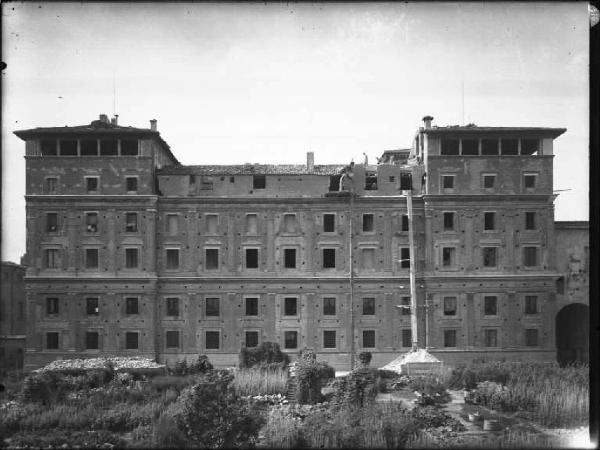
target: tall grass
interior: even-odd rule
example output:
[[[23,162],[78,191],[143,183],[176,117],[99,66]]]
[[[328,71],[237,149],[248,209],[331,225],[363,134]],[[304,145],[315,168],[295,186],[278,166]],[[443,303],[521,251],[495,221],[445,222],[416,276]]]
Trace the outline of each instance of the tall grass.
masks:
[[[287,389],[288,373],[287,369],[276,367],[262,368],[259,367],[255,368],[249,368],[236,370],[233,383],[233,386],[238,394],[243,396],[248,395],[285,394]]]
[[[550,448],[556,448],[559,442],[549,436],[538,434],[510,430],[498,435],[489,434],[483,435],[475,435],[459,437],[447,437],[436,435],[428,431],[422,432],[408,442],[406,448],[411,449],[453,448],[484,449],[512,449],[529,448],[533,449]]]

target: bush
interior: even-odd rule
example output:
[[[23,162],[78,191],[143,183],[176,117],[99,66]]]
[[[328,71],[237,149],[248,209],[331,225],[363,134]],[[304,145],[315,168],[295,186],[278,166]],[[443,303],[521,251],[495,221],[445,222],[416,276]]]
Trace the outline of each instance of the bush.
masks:
[[[333,384],[334,392],[332,401],[338,407],[362,407],[374,401],[377,395],[379,386],[377,373],[377,369],[360,368],[352,371],[346,376],[337,378]]]
[[[107,446],[121,448],[125,446],[125,441],[121,438],[113,433],[104,430],[96,431],[76,431],[57,429],[41,430],[34,432],[21,433],[11,436],[10,441],[10,446],[14,448],[57,448],[61,447],[70,448],[77,446],[81,448],[101,448]]]
[[[436,403],[443,403],[449,401],[450,397],[446,389],[445,384],[440,381],[436,376],[430,375],[426,375],[424,376],[414,377],[410,379],[409,384],[410,389],[421,393],[431,397]]]
[[[175,421],[173,418],[166,414],[162,414],[155,423],[152,429],[152,443],[155,448],[185,448],[187,443]]]
[[[296,368],[296,399],[299,404],[314,404],[319,402],[322,400],[321,385],[322,374],[324,370],[322,365],[311,359],[299,359]]]
[[[185,388],[191,385],[196,381],[196,377],[191,375],[183,376],[171,376],[167,375],[165,376],[158,376],[151,379],[149,383],[150,383],[151,388],[158,392],[164,392],[170,389],[180,392]]]
[[[358,358],[360,363],[362,367],[367,367],[369,366],[372,359],[372,355],[371,353],[367,351],[362,351],[364,352],[359,353]]]
[[[50,372],[33,373],[25,378],[22,389],[21,394],[23,400],[29,402],[39,402],[47,405],[58,401],[63,398],[68,390],[68,383],[58,372]]]
[[[466,429],[462,423],[455,419],[454,419],[442,410],[433,406],[427,406],[423,407],[416,407],[411,410],[410,414],[419,424],[420,428],[425,429],[429,429],[441,427],[450,427],[452,431],[465,431]]]
[[[214,369],[212,364],[206,355],[199,355],[196,361],[190,365],[189,370],[190,373],[193,374],[206,373]]]
[[[285,365],[289,364],[289,356],[285,353],[281,352],[279,344],[271,342],[262,342],[259,346],[252,348],[241,348],[239,356],[239,368],[249,368],[264,363],[282,363]]]

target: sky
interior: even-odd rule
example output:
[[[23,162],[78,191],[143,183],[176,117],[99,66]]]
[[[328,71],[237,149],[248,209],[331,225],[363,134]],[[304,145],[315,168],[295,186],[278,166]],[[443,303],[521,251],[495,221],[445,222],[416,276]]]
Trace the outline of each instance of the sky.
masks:
[[[359,162],[365,152],[372,163],[385,149],[408,148],[423,116],[432,115],[437,126],[472,123],[481,126],[536,126],[568,128],[554,143],[554,189],[560,191],[555,203],[555,220],[588,220],[588,99],[589,19],[587,3],[448,2],[384,3],[39,3],[2,3],[2,54],[7,66],[2,75],[2,259],[17,262],[25,251],[25,144],[12,133],[25,128],[88,124],[100,114],[119,115],[119,125],[149,128],[149,119],[157,119],[159,131],[182,164],[305,163],[307,150],[315,152],[315,164]]]

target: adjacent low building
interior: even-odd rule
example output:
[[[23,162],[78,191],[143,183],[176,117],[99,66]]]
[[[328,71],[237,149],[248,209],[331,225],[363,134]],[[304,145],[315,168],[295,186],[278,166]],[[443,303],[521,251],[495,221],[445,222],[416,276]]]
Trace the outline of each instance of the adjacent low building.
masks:
[[[19,370],[23,368],[23,360],[25,345],[26,324],[25,311],[25,286],[24,281],[25,271],[25,267],[17,263],[3,261],[1,264],[1,286],[0,309],[0,372],[11,370]]]

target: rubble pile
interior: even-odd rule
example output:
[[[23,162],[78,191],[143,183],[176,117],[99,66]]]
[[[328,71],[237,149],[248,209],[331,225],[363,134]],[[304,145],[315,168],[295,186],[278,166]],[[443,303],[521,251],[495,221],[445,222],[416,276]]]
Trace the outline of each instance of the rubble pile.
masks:
[[[434,356],[430,354],[427,350],[423,349],[417,349],[417,350],[406,353],[400,356],[381,368],[381,369],[393,371],[399,373],[404,373],[403,368],[406,364],[417,363],[435,363],[439,364],[441,361]]]
[[[56,360],[33,372],[61,371],[78,370],[93,370],[106,368],[109,364],[117,371],[140,370],[160,371],[165,370],[166,366],[158,363],[149,358],[139,357],[100,357],[100,358]]]

